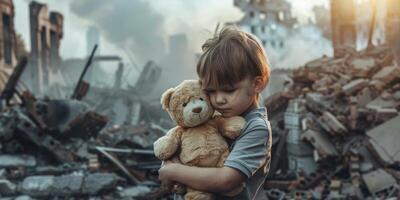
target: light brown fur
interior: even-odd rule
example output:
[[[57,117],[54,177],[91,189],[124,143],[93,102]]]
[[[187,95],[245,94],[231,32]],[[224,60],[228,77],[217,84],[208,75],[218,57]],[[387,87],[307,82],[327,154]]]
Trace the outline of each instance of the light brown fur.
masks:
[[[178,125],[172,129],[164,136],[158,139],[154,144],[154,150],[155,154],[159,159],[164,160],[170,159],[178,153],[182,164],[201,167],[222,167],[225,160],[229,153],[228,145],[224,137],[234,139],[239,136],[245,124],[245,120],[241,117],[237,116],[228,118],[219,117],[213,117],[214,111],[207,97],[203,92],[199,81],[192,80],[188,80],[183,82],[175,88],[168,89],[162,96],[161,101],[163,108],[168,112],[171,117]],[[184,110],[184,104],[202,98],[206,102],[201,105],[206,105],[208,113],[203,116],[202,123],[192,127],[186,126],[183,112]],[[188,192],[185,196],[185,200],[194,199],[209,200],[215,198],[212,194],[188,188]]]

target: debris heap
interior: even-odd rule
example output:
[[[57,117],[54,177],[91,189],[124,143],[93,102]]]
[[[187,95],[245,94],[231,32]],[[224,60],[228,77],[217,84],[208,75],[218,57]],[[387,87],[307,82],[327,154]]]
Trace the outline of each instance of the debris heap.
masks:
[[[160,126],[153,124],[114,126],[106,126],[108,121],[106,117],[95,112],[85,103],[77,100],[69,99],[54,100],[50,99],[37,99],[28,92],[24,92],[21,96],[22,103],[5,108],[0,114],[0,198],[12,199],[19,198],[32,199],[83,198],[116,199],[131,198],[141,196],[148,196],[153,189],[159,187],[156,173],[161,163],[153,155],[152,144],[155,139],[165,134],[165,130]]]
[[[400,178],[400,146],[398,142],[400,138],[400,67],[394,63],[394,56],[390,48],[381,46],[358,52],[348,52],[344,57],[332,58],[326,56],[308,63],[290,74],[292,81],[284,90],[267,98],[265,104],[268,109],[274,136],[273,157],[270,174],[265,184],[266,196],[273,199],[292,198],[336,199],[353,198],[357,199],[388,198],[399,198],[400,192],[398,182]]]

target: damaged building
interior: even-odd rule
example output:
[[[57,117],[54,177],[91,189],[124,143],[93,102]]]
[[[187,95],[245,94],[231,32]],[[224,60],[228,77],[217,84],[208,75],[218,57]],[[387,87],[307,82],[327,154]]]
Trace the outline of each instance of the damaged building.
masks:
[[[273,199],[398,199],[400,192],[399,185],[400,175],[399,148],[397,144],[400,127],[398,127],[400,120],[400,67],[396,61],[399,55],[393,35],[400,26],[396,17],[400,3],[396,1],[387,1],[389,6],[386,15],[391,17],[385,22],[392,25],[386,27],[386,44],[369,44],[367,49],[356,51],[357,31],[355,10],[353,1],[338,1],[331,1],[331,20],[332,42],[334,53],[333,57],[324,56],[306,63],[299,68],[288,72],[291,81],[286,82],[283,91],[279,91],[267,98],[264,103],[268,109],[274,136],[276,136],[273,148],[271,171],[264,185],[266,197]],[[368,36],[370,41],[374,31],[370,31]]]
[[[15,57],[15,40],[13,3],[5,0],[0,2],[2,30],[0,41],[0,58],[5,77],[4,84],[6,88],[0,96],[7,103],[0,113],[0,199],[172,199],[172,190],[158,180],[158,170],[161,163],[153,154],[153,142],[174,126],[167,113],[162,111],[158,99],[151,99],[145,96],[159,89],[155,87],[161,75],[161,68],[153,61],[147,62],[142,69],[135,85],[125,84],[124,75],[128,66],[119,55],[104,55],[95,52],[86,59],[74,59],[62,60],[59,49],[63,35],[63,16],[56,12],[49,12],[46,5],[32,1],[29,5],[31,25],[32,51],[28,60],[22,59],[18,62]],[[399,184],[400,176],[399,131],[400,113],[400,66],[395,62],[396,54],[388,44],[376,46],[360,51],[355,51],[354,5],[348,1],[332,1],[333,13],[331,30],[335,53],[333,57],[326,56],[310,61],[294,70],[281,70],[281,74],[288,74],[281,91],[277,91],[266,99],[264,103],[267,108],[273,135],[272,160],[270,172],[262,192],[266,199],[398,199],[400,192]],[[256,20],[264,18],[277,21],[289,29],[295,22],[286,1],[235,1],[246,13],[244,20],[255,24],[248,30],[263,34],[263,27]],[[112,83],[105,86],[92,84],[84,72],[89,68],[94,73],[100,63],[115,66]],[[187,36],[177,34],[171,38],[172,49],[180,48],[186,51]],[[60,91],[58,98],[42,97],[49,85]],[[279,38],[265,38],[263,45],[281,46]],[[18,103],[9,103],[11,96],[21,99]],[[250,5],[271,5],[258,10]],[[28,88],[17,88],[22,81]],[[388,11],[388,15],[396,15],[396,11]],[[275,28],[264,30],[266,35]],[[176,62],[176,69],[181,69],[180,63]],[[394,16],[391,23],[397,23]],[[95,45],[96,39],[90,43]]]
[[[334,52],[335,57],[341,57],[345,55],[345,51],[347,50],[351,51],[355,51],[356,47],[356,37],[357,33],[356,26],[356,20],[354,2],[346,0],[332,0],[331,3],[331,17],[332,37],[332,41]]]
[[[28,75],[30,84],[32,88],[30,88],[33,92],[42,93],[50,85],[58,81],[62,81],[62,77],[59,72],[59,68],[61,61],[59,50],[60,45],[63,34],[63,15],[57,12],[51,12],[49,13],[47,5],[32,1],[29,5],[30,33],[31,42],[30,65]]]
[[[287,1],[273,0],[252,0],[248,1],[244,0],[234,0],[234,5],[240,9],[244,15],[242,19],[237,22],[231,23],[238,26],[245,31],[257,36],[260,40],[264,48],[268,51],[274,51],[279,52],[279,55],[284,55],[287,50],[286,40],[292,33],[292,29],[297,22],[295,18],[291,14],[291,5]]]
[[[16,36],[14,24],[14,19],[15,15],[14,10],[14,6],[12,0],[2,0],[0,3],[0,18],[1,16],[0,25],[0,65],[0,77],[1,81],[0,86],[2,90],[6,82],[17,62],[16,55],[17,47],[16,40]]]
[[[122,88],[124,69],[123,60],[118,56],[97,55],[92,58],[95,63],[112,61],[117,63],[114,84],[106,88],[98,88],[83,80],[77,79],[81,74],[83,78],[86,59],[79,60],[75,63],[80,69],[68,86],[64,80],[74,72],[66,70],[67,63],[62,59],[59,50],[63,34],[63,15],[57,12],[48,12],[47,5],[32,1],[29,4],[31,43],[31,53],[29,58],[22,58],[17,62],[15,52],[14,8],[12,1],[1,1],[0,6],[2,21],[2,31],[0,56],[2,73],[4,83],[0,99],[6,103],[1,105],[0,122],[0,199],[12,199],[85,198],[116,199],[131,198],[144,195],[151,196],[150,192],[159,188],[160,184],[157,179],[157,170],[161,163],[153,155],[152,144],[158,138],[166,134],[166,130],[174,125],[169,122],[162,122],[165,117],[160,105],[155,106],[139,97],[152,90],[160,75],[160,68],[151,60],[145,65],[135,85]],[[60,91],[57,99],[41,96],[52,87]],[[72,87],[81,85],[78,96],[82,98],[65,98],[66,94],[72,95]],[[159,194],[160,197],[168,197],[171,193],[167,192]],[[13,97],[18,97],[19,102],[10,102]]]

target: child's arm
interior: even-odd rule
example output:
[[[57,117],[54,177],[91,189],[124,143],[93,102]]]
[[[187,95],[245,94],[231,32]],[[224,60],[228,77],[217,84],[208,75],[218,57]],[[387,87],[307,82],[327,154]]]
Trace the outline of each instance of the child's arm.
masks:
[[[199,190],[218,193],[227,193],[240,186],[247,178],[244,174],[235,169],[229,167],[215,168],[207,168],[193,167],[171,162],[167,162],[159,169],[159,180],[170,180],[182,183],[192,188]]]

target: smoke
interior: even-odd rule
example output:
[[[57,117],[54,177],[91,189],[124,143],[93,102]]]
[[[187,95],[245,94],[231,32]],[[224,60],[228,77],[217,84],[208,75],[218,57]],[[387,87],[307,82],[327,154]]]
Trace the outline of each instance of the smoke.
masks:
[[[333,52],[331,41],[325,38],[322,33],[320,29],[313,25],[302,25],[302,26],[292,30],[290,32],[284,40],[285,45],[283,49],[275,48],[266,48],[266,51],[271,64],[272,68],[295,68],[299,67],[312,60],[322,57],[323,55],[332,56]]]
[[[137,0],[120,0],[116,1],[102,0],[87,0],[83,1],[79,0],[73,0],[70,4],[71,11],[81,18],[85,19],[95,26],[99,28],[102,35],[109,41],[117,45],[119,48],[132,50],[141,63],[143,63],[150,59],[158,59],[163,56],[166,49],[163,36],[164,32],[164,23],[163,16],[156,12],[147,1]]]
[[[323,55],[332,56],[333,54],[332,42],[324,37],[323,38],[322,31],[314,25],[304,25],[292,31],[294,34],[289,36],[286,41],[288,51],[284,56],[284,58],[277,61],[276,63],[276,67],[281,68],[295,68],[300,66],[312,60],[322,57]]]

